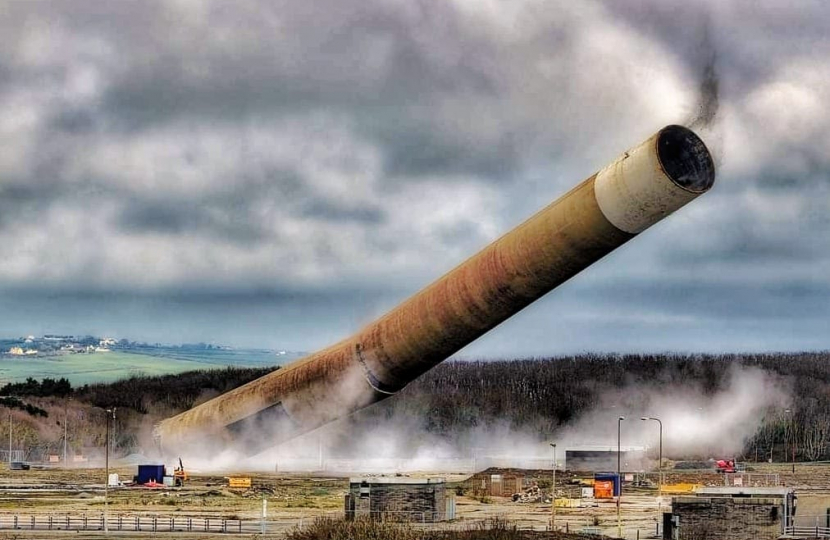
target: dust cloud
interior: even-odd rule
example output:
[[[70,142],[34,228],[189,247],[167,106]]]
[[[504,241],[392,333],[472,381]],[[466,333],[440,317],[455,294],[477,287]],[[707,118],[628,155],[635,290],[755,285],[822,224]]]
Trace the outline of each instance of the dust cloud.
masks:
[[[758,431],[769,412],[786,408],[790,401],[790,390],[786,380],[758,368],[727,365],[716,389],[686,384],[681,381],[639,383],[602,391],[601,397],[594,407],[571,422],[562,426],[551,436],[518,427],[503,419],[486,419],[486,425],[450,433],[436,433],[427,428],[429,418],[391,416],[368,427],[349,418],[340,420],[251,457],[242,452],[230,449],[217,454],[206,451],[188,458],[193,469],[205,471],[249,470],[254,471],[356,473],[456,472],[468,473],[493,466],[549,470],[552,460],[551,441],[555,441],[559,452],[557,463],[564,467],[564,450],[570,447],[587,446],[615,447],[617,443],[617,418],[624,415],[621,432],[621,445],[647,447],[650,455],[656,457],[659,438],[657,422],[643,422],[640,417],[658,417],[663,422],[663,456],[672,459],[704,459],[740,456],[747,441]]]
[[[656,450],[660,439],[658,423],[651,421],[641,421],[642,417],[660,418],[663,425],[663,454],[665,458],[676,459],[733,457],[741,454],[745,444],[758,430],[769,410],[784,410],[790,404],[790,392],[788,382],[759,368],[732,366],[726,369],[720,388],[713,393],[700,385],[666,384],[656,382],[647,386],[631,385],[619,390],[606,392],[595,409],[556,434],[567,445],[592,444],[616,445],[616,425],[618,416],[624,416],[621,432],[621,445],[646,446]]]

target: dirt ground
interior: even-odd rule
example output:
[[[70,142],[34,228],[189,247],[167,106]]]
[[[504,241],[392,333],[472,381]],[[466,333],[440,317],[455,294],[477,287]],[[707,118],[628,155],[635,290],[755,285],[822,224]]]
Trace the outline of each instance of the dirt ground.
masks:
[[[107,508],[110,516],[202,517],[251,520],[251,527],[260,519],[263,498],[268,499],[267,535],[234,534],[233,538],[282,538],[287,531],[319,516],[342,516],[344,496],[348,489],[348,477],[283,474],[191,474],[191,479],[184,487],[153,489],[141,487],[110,488],[107,499]],[[104,510],[103,481],[105,474],[103,469],[34,469],[27,471],[9,471],[3,464],[0,470],[0,516],[23,515],[49,516],[76,515],[100,516]],[[462,490],[464,476],[444,476],[463,493],[456,497],[457,519],[440,527],[460,528],[496,517],[507,519],[523,528],[545,530],[551,526],[551,503],[521,503],[505,497],[476,496]],[[663,511],[668,511],[672,496],[667,494],[660,500],[654,487],[626,487],[620,507],[620,518],[623,537],[629,539],[654,537]],[[555,525],[559,530],[600,532],[610,536],[617,536],[617,509],[614,501],[599,501],[582,507],[556,509]],[[796,487],[800,494],[830,495],[830,464],[797,464],[795,475],[791,465],[777,464],[753,465],[753,474],[777,474],[782,485]],[[692,483],[708,485],[723,485],[723,477],[711,471],[671,472],[665,476],[666,483]],[[21,531],[0,531],[0,539],[23,538],[102,538],[102,533]],[[189,533],[110,533],[116,538],[164,538],[168,536],[211,539],[229,537],[221,534]],[[559,497],[574,491],[574,484],[579,475],[560,474],[556,480]],[[227,476],[251,476],[253,483],[252,489],[228,489]],[[124,479],[132,478],[136,467],[110,469]],[[550,471],[535,471],[527,474],[541,479],[549,477]]]

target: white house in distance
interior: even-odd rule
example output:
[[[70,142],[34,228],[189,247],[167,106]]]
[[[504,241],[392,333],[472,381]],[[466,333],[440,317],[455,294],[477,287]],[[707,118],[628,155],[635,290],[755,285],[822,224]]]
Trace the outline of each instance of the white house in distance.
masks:
[[[10,355],[17,356],[30,356],[37,355],[37,350],[31,349],[24,349],[18,346],[19,347],[11,347],[8,351]]]

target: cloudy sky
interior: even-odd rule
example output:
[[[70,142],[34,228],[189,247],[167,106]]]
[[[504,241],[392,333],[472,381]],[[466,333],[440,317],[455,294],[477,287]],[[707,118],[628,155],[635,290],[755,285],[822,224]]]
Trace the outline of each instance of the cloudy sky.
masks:
[[[791,3],[751,1],[362,0],[41,2],[1,0],[0,10],[0,227],[0,334],[89,333],[172,343],[192,341],[311,350],[349,334],[438,276],[667,123],[687,123],[701,105],[701,87],[718,88],[717,115],[702,136],[719,159],[715,190],[619,250],[464,351],[467,356],[504,356],[592,351],[830,349],[830,12],[825,1]]]

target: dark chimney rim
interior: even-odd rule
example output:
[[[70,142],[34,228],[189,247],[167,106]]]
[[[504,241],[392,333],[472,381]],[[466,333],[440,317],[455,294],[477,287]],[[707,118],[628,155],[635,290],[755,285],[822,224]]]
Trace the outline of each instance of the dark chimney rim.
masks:
[[[660,164],[667,176],[679,187],[687,191],[698,194],[708,191],[714,183],[715,177],[715,166],[711,155],[702,139],[691,130],[679,125],[669,125],[660,131],[657,138],[657,153]]]

